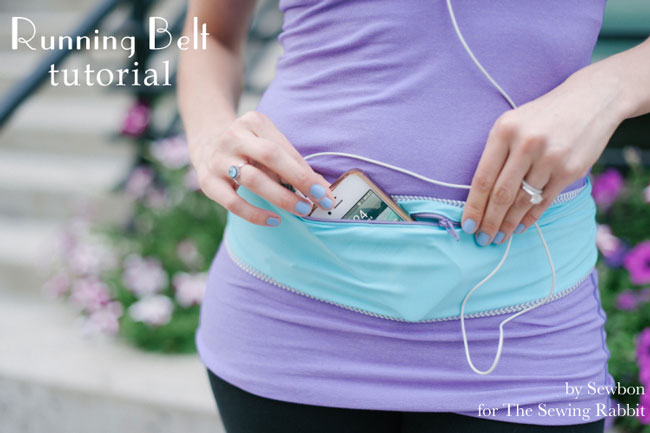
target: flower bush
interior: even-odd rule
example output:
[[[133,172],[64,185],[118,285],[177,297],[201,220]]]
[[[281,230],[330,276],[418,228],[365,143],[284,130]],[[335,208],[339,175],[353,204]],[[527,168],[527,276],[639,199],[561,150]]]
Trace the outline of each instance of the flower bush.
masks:
[[[603,307],[607,315],[606,330],[608,347],[610,352],[609,369],[615,380],[625,386],[644,386],[646,392],[642,395],[613,395],[614,403],[629,404],[631,408],[644,407],[644,416],[619,418],[615,421],[624,432],[650,433],[650,170],[641,166],[633,148],[628,148],[625,153],[628,165],[622,169],[606,168],[597,164],[592,171],[593,187],[593,196],[597,206],[597,234],[599,285]]]
[[[125,225],[106,226],[92,225],[90,215],[80,215],[63,230],[58,247],[56,272],[43,288],[51,295],[64,298],[81,313],[84,332],[90,335],[97,333],[118,334],[143,349],[165,352],[195,352],[194,335],[198,322],[199,309],[206,282],[208,268],[221,240],[225,223],[226,211],[200,192],[195,172],[189,165],[189,158],[185,139],[181,135],[149,143],[145,152],[145,160],[131,172],[122,189],[130,199],[133,211],[131,220]]]

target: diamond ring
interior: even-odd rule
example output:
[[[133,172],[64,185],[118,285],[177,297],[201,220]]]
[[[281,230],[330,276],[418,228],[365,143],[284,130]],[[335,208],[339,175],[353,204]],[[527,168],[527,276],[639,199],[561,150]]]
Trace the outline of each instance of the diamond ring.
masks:
[[[543,191],[534,187],[533,187],[524,180],[522,180],[522,189],[527,192],[530,196],[530,203],[535,204],[540,204],[543,199],[542,195],[541,195]]]

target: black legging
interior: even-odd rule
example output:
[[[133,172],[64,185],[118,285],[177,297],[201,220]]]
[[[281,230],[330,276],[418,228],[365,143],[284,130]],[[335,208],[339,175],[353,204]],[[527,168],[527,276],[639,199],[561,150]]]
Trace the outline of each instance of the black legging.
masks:
[[[546,426],[513,423],[442,412],[408,412],[336,408],[288,402],[266,398],[248,392],[239,388],[217,376],[208,369],[208,375],[220,415],[227,433],[385,433],[474,433],[478,432],[521,433],[553,432],[564,433],[602,433],[604,429],[604,419],[589,423],[564,426]]]

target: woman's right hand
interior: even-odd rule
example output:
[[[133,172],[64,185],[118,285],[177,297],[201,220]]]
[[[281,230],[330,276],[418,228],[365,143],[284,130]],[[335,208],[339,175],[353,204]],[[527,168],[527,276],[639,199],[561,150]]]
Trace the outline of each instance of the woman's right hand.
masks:
[[[312,204],[280,184],[281,182],[292,186],[324,209],[330,209],[335,200],[328,181],[321,175],[315,172],[300,154],[267,116],[254,110],[237,118],[219,134],[194,139],[190,146],[194,151],[191,156],[192,164],[196,171],[201,189],[207,196],[234,214],[254,224],[269,226],[278,226],[282,221],[278,214],[252,205],[236,193],[237,183],[228,176],[228,170],[230,166],[248,162],[240,168],[239,183],[268,201],[289,212],[303,216],[311,212]]]

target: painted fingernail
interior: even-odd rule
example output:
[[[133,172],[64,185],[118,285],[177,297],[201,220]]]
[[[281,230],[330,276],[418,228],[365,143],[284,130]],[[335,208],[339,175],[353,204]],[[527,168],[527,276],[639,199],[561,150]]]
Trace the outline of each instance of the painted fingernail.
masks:
[[[525,227],[521,222],[516,228],[513,232],[518,234],[521,233],[525,228]]]
[[[319,184],[313,184],[310,189],[310,193],[314,198],[319,199],[324,196],[326,192],[324,188],[324,187]]]
[[[499,231],[495,237],[493,241],[494,244],[500,244],[503,240],[505,236],[505,233],[501,231]]]
[[[469,234],[474,233],[474,232],[476,228],[476,223],[473,219],[469,218],[468,218],[463,221],[462,226],[463,231]]]
[[[478,237],[477,235],[476,239],[479,245],[483,246],[487,245],[490,239],[489,235],[483,232],[479,232]]]
[[[330,199],[327,197],[326,197],[322,199],[318,202],[326,209],[330,209],[332,206],[333,205],[331,199]]]
[[[296,212],[300,213],[305,215],[308,214],[311,209],[311,206],[307,203],[303,201],[298,201],[295,207]]]
[[[269,217],[266,221],[266,224],[270,226],[278,226],[280,222],[281,221],[277,218],[273,217]]]

